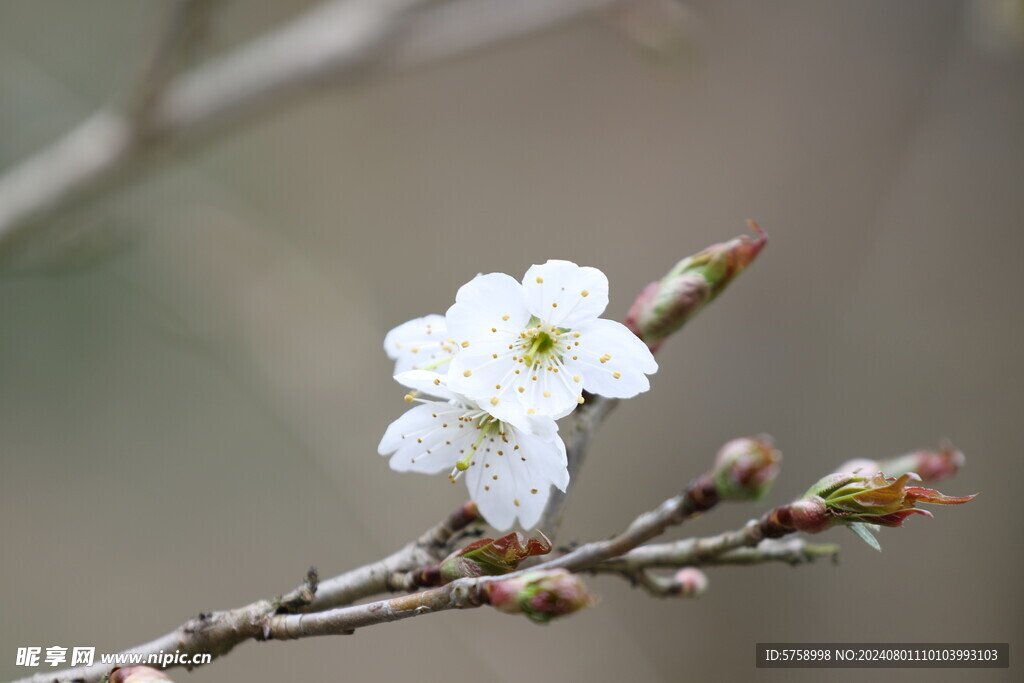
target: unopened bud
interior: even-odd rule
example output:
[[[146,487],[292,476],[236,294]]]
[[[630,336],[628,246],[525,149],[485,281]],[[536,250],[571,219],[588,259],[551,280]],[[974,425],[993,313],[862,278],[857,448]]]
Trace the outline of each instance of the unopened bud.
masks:
[[[693,567],[685,567],[673,574],[670,592],[674,595],[687,598],[702,596],[707,590],[709,582],[704,572],[697,568]]]
[[[541,533],[541,538],[526,538],[517,531],[497,539],[486,538],[476,541],[453,553],[440,564],[440,574],[443,584],[461,578],[501,575],[516,570],[520,563],[528,557],[547,554],[552,548],[550,541]]]
[[[818,533],[827,529],[834,523],[829,513],[825,500],[818,496],[810,496],[778,508],[773,513],[773,522],[784,529],[809,533]]]
[[[887,461],[883,461],[878,468],[890,476],[897,477],[907,473],[915,473],[920,476],[923,481],[937,481],[953,477],[965,465],[965,455],[950,442],[944,442],[938,451],[924,450],[919,450]]]
[[[757,500],[764,496],[773,484],[780,470],[781,453],[774,448],[771,437],[764,435],[758,437],[749,437],[733,439],[725,444],[716,455],[713,473],[717,494],[724,500]]]
[[[154,668],[146,666],[135,666],[115,669],[109,676],[109,683],[167,683],[172,680],[163,672]]]
[[[555,618],[567,615],[593,604],[594,600],[579,577],[564,569],[550,569],[531,572],[512,578],[494,581],[487,584],[488,603],[500,611],[511,614],[523,614],[536,623],[546,623]]]
[[[767,242],[767,236],[756,223],[750,222],[750,227],[758,233],[758,237],[741,236],[727,242],[716,244],[682,260],[663,278],[647,286],[637,298],[626,316],[625,324],[654,351],[665,338],[677,330],[722,292],[730,282],[752,262]]]
[[[948,496],[932,489],[906,485],[912,481],[921,480],[917,473],[905,473],[898,477],[888,477],[880,471],[868,477],[861,474],[861,466],[855,466],[826,476],[812,486],[801,500],[775,509],[762,525],[767,537],[783,536],[787,529],[815,533],[837,524],[847,526],[872,547],[880,550],[877,540],[868,532],[882,526],[899,528],[910,515],[917,514],[932,517],[931,513],[918,507],[919,503],[947,505],[957,505],[969,502],[977,495],[958,497]]]
[[[924,481],[935,481],[950,478],[959,472],[965,463],[965,455],[948,441],[943,443],[938,451],[921,449],[895,458],[880,461],[864,458],[851,460],[838,467],[836,473],[868,475],[880,471],[891,477],[897,477],[910,473],[916,474]]]
[[[931,512],[915,507],[919,503],[950,505],[962,504],[974,499],[974,495],[959,497],[948,496],[931,489],[907,485],[909,481],[921,479],[916,474],[906,473],[897,478],[888,477],[879,472],[870,477],[854,476],[840,486],[834,487],[823,496],[832,516],[841,524],[862,523],[893,527],[901,527],[906,518],[913,514],[931,516]]]

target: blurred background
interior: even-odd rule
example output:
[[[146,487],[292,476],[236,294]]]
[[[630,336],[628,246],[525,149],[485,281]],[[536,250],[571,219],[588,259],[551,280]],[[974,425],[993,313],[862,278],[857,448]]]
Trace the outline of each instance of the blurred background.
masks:
[[[699,601],[656,600],[612,577],[590,578],[599,606],[545,628],[488,610],[444,614],[363,630],[351,637],[245,645],[208,668],[171,674],[179,681],[324,680],[820,680],[826,671],[754,670],[755,642],[1009,642],[1013,659],[1022,642],[1022,525],[1013,492],[1024,475],[1020,454],[1024,325],[1024,8],[1019,1],[692,1],[670,10],[651,2],[559,24],[519,40],[419,69],[339,85],[158,160],[60,219],[76,241],[39,240],[32,263],[0,272],[0,678],[26,675],[14,662],[17,646],[92,646],[113,652],[155,637],[201,611],[234,607],[293,588],[312,564],[326,577],[393,551],[464,500],[465,489],[439,477],[394,474],[375,450],[384,428],[406,408],[380,344],[391,326],[450,306],[457,287],[479,272],[504,271],[518,278],[529,265],[556,257],[600,267],[612,283],[609,317],[621,317],[639,289],[688,254],[741,233],[747,218],[757,219],[772,238],[757,262],[661,352],[652,391],[621,405],[603,426],[574,489],[559,541],[603,539],[701,473],[723,441],[768,431],[785,455],[784,473],[764,506],[788,501],[847,458],[888,458],[950,437],[968,456],[965,471],[939,488],[953,495],[981,492],[977,501],[881,533],[881,556],[840,528],[815,539],[843,543],[841,564],[710,569],[711,591]],[[160,1],[0,2],[0,168],[10,167],[130,89],[163,14]],[[306,10],[312,3],[256,0],[219,6],[200,59],[229,50]],[[686,536],[739,526],[763,507],[730,505],[685,527]],[[877,680],[962,680],[964,670],[874,671]],[[828,671],[836,681],[861,680],[868,672]],[[986,671],[979,680],[1012,680],[1012,669]]]

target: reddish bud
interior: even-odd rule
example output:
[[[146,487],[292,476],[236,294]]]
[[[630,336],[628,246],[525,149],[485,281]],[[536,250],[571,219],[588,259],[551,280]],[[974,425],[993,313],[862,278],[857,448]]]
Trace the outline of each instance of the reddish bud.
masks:
[[[717,492],[722,499],[731,500],[759,500],[770,488],[780,471],[781,453],[774,448],[771,437],[764,435],[758,437],[737,438],[728,442],[721,448],[716,456],[713,471],[713,476]]]
[[[937,481],[953,477],[965,464],[965,455],[951,443],[947,441],[940,445],[940,449],[936,451],[922,449],[884,462],[877,468],[891,476],[899,476],[903,474],[913,472],[920,476],[923,481]]]
[[[830,527],[833,523],[824,500],[818,496],[811,496],[775,509],[771,520],[778,526],[784,529],[809,533],[818,533]]]
[[[694,567],[684,567],[675,573],[672,578],[671,591],[672,594],[687,598],[694,597],[698,597],[704,594],[707,590],[709,582],[704,572]]]
[[[835,470],[840,473],[865,475],[871,473],[881,471],[892,477],[897,477],[909,473],[915,473],[924,481],[935,481],[950,478],[959,472],[965,463],[965,455],[948,441],[943,443],[938,451],[920,450],[887,460],[879,461],[863,458],[850,460]]]
[[[540,539],[534,538],[527,539],[520,533],[514,532],[497,539],[486,538],[476,541],[453,553],[443,561],[440,567],[440,574],[444,584],[459,578],[500,575],[514,571],[522,561],[531,556],[544,555],[550,552],[552,547],[550,542],[542,533]]]
[[[553,569],[530,572],[512,578],[490,582],[486,587],[489,603],[500,611],[511,614],[523,614],[536,623],[546,623],[555,618],[567,615],[593,604],[594,600],[579,577],[564,569]]]
[[[897,478],[887,477],[879,472],[870,477],[854,476],[841,485],[835,487],[824,496],[825,502],[837,522],[846,524],[859,522],[894,527],[902,526],[905,519],[912,514],[932,515],[928,512],[916,507],[918,503],[949,505],[963,504],[973,499],[975,495],[960,497],[947,496],[935,490],[907,485],[909,481],[921,479],[916,474],[906,473]]]
[[[767,236],[756,223],[750,222],[750,227],[757,233],[757,237],[741,236],[727,242],[716,244],[682,260],[660,280],[649,284],[636,299],[626,317],[625,324],[654,351],[665,338],[677,330],[722,292],[730,282],[752,262],[767,242]]]
[[[169,677],[161,671],[151,667],[145,666],[133,666],[131,667],[117,668],[110,674],[109,679],[110,683],[167,683],[171,681]]]

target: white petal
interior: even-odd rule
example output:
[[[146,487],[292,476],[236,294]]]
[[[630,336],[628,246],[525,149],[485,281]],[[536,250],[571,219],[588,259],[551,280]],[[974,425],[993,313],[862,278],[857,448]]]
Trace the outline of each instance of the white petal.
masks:
[[[385,336],[384,349],[389,358],[396,361],[395,374],[409,370],[418,369],[425,365],[432,364],[454,354],[459,349],[448,337],[446,324],[444,316],[432,314],[423,317],[410,320],[394,328]]]
[[[612,398],[629,398],[650,389],[646,375],[656,373],[658,366],[648,347],[625,326],[615,321],[600,319],[592,322],[580,329],[580,346],[574,348],[574,355],[578,356],[578,360],[566,359],[566,371],[582,375],[584,387],[588,392]]]
[[[531,314],[544,321],[563,328],[574,328],[599,317],[607,307],[609,287],[607,277],[598,269],[591,267],[581,267],[574,263],[562,260],[550,260],[545,264],[532,266],[523,278],[523,290],[527,308]]]
[[[517,516],[521,527],[528,530],[537,525],[550,495],[550,487],[553,483],[563,491],[568,483],[567,463],[564,445],[560,438],[546,440],[508,428],[506,432],[507,442],[498,437],[488,443],[489,451],[482,450],[475,463],[467,472],[467,484],[471,497],[488,523],[500,531],[509,530]]]
[[[531,434],[517,433],[516,437],[520,450],[526,453],[527,460],[525,464],[539,477],[545,479],[561,491],[565,491],[569,482],[569,473],[567,469],[567,455],[564,443],[560,437],[545,439]]]
[[[389,464],[396,471],[410,471],[433,474],[450,470],[476,438],[476,429],[457,419],[468,412],[464,407],[452,404],[436,402],[426,402],[409,410],[389,426],[378,448],[378,452],[383,455],[393,454]]]
[[[531,424],[518,400],[516,392],[518,377],[515,373],[523,365],[512,360],[513,351],[492,344],[482,345],[477,344],[465,349],[453,362],[449,372],[449,388],[465,396],[503,422],[508,422],[522,429],[531,429]]]
[[[447,387],[447,376],[432,371],[416,370],[405,371],[394,376],[395,381],[408,388],[423,394],[445,400],[458,400],[458,396]]]
[[[512,360],[512,351],[485,346],[475,350],[472,346],[459,354],[453,361],[449,376],[449,387],[468,398],[500,420],[532,433],[545,434],[537,429],[549,421],[563,417],[572,411],[577,405],[583,386],[562,368],[527,368],[524,364]]]
[[[459,289],[455,304],[446,312],[446,323],[450,336],[461,344],[467,341],[471,343],[490,341],[510,334],[516,337],[531,318],[523,302],[522,287],[515,279],[501,272],[479,275]]]

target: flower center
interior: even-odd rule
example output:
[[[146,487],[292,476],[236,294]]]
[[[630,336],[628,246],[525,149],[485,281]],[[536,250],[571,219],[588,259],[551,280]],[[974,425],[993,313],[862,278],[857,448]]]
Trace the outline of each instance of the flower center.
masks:
[[[515,359],[530,367],[543,364],[554,365],[561,365],[562,357],[572,344],[572,338],[579,337],[578,333],[574,333],[569,329],[556,327],[533,317],[529,322],[527,327],[521,334],[515,346],[520,355]]]
[[[539,357],[546,357],[555,345],[555,341],[547,332],[541,331],[537,331],[536,327],[527,332],[528,337],[532,336],[532,342],[527,353],[523,356],[524,360],[528,365],[532,365],[535,359]]]

